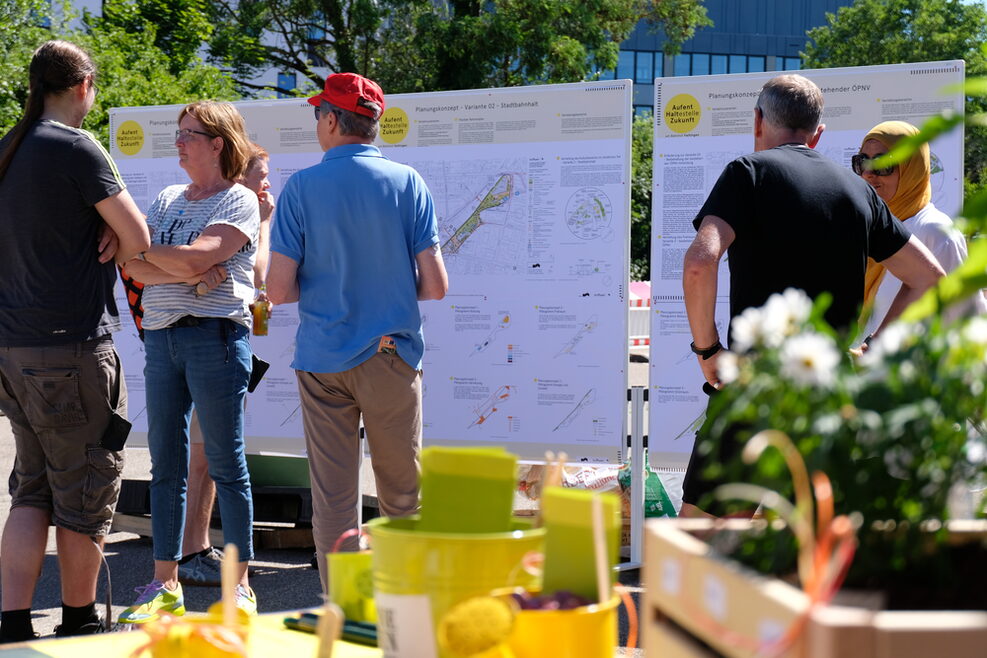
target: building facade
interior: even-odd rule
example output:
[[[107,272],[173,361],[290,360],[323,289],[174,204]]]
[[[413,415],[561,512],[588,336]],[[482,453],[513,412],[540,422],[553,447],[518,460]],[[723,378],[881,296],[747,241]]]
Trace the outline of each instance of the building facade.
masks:
[[[634,81],[634,107],[637,114],[653,111],[654,78],[677,76],[796,70],[800,68],[800,52],[805,48],[807,30],[827,24],[826,13],[835,13],[840,7],[852,5],[854,0],[704,0],[707,13],[715,25],[697,30],[694,36],[683,44],[679,54],[667,55],[664,51],[664,35],[651,32],[643,20],[622,44],[616,69],[603,74],[603,78],[630,79]]]

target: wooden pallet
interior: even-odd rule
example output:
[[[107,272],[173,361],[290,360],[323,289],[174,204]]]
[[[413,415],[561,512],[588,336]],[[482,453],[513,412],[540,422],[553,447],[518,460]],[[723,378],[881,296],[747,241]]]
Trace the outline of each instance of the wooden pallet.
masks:
[[[314,541],[311,528],[303,527],[279,526],[255,524],[253,538],[255,547],[262,549],[299,549],[314,548]],[[129,532],[145,537],[152,537],[151,519],[149,515],[138,515],[118,513],[114,515],[112,532]],[[215,546],[222,546],[224,541],[222,528],[211,528],[209,532],[210,543]]]

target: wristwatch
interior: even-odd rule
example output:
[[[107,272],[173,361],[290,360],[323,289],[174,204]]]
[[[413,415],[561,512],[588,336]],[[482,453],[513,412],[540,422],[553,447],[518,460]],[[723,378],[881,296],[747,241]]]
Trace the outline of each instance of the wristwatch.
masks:
[[[718,339],[712,346],[705,348],[698,348],[693,341],[690,345],[692,352],[702,357],[703,360],[707,360],[724,348]]]

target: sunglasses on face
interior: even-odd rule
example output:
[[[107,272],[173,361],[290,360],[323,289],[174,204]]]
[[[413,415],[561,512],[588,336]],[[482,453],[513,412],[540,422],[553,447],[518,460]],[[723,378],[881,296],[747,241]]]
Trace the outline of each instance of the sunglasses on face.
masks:
[[[897,165],[881,168],[874,168],[871,163],[882,156],[872,158],[861,153],[852,156],[851,161],[851,166],[854,173],[861,177],[866,171],[880,177],[888,176],[894,173],[897,168]]]
[[[191,139],[193,134],[203,135],[211,139],[215,137],[215,136],[205,132],[189,129],[181,129],[175,131],[175,141],[187,141]]]

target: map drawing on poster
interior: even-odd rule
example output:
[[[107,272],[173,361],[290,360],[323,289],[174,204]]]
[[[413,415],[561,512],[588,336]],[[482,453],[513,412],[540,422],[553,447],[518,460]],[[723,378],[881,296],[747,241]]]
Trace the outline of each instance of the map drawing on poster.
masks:
[[[696,233],[692,223],[727,162],[753,151],[753,108],[762,85],[779,72],[749,74],[661,78],[655,80],[654,173],[652,239],[652,304],[649,413],[649,453],[654,463],[670,467],[686,466],[696,431],[704,418],[707,396],[702,391],[703,376],[689,347],[691,337],[682,294],[682,266],[684,254]],[[941,62],[798,71],[820,86],[826,102],[822,120],[826,127],[815,150],[847,168],[867,131],[884,120],[903,120],[919,126],[931,116],[945,110],[963,113],[964,102],[958,86],[964,79],[963,61]],[[931,142],[933,203],[952,216],[962,207],[963,131],[953,131]],[[719,269],[716,313],[718,334],[726,344],[729,315],[729,275],[726,256]]]
[[[377,145],[388,158],[414,167],[425,179],[435,203],[441,247],[451,281],[445,300],[420,303],[426,343],[423,396],[425,444],[502,445],[526,459],[542,459],[547,449],[567,451],[572,461],[617,462],[624,458],[627,372],[627,277],[629,257],[631,82],[606,82],[388,96]],[[251,337],[252,348],[272,366],[256,391],[248,397],[246,419],[247,451],[265,454],[304,454],[301,413],[292,361],[298,318],[295,304],[273,308],[267,336]],[[164,186],[188,182],[178,163],[173,141],[179,106],[113,109],[111,113],[111,152],[138,205],[145,211]],[[251,139],[270,152],[270,179],[275,200],[292,174],[321,160],[311,108],[303,99],[237,102]],[[144,407],[143,352],[135,331],[118,334],[134,416]],[[146,430],[146,414],[135,418],[136,445]]]

